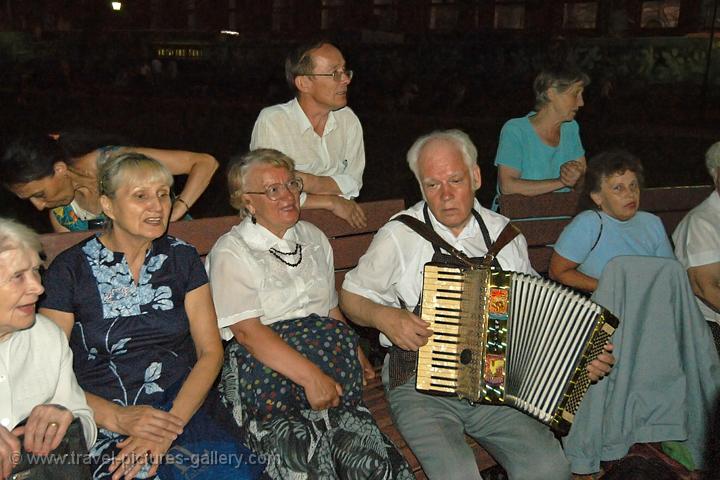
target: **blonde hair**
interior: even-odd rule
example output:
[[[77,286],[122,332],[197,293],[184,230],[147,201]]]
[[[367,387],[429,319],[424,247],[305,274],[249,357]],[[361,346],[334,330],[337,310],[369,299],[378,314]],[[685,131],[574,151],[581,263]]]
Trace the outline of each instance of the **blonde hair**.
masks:
[[[277,150],[271,149],[256,149],[241,156],[237,156],[232,158],[227,168],[227,176],[230,205],[237,210],[242,219],[249,214],[243,196],[246,190],[246,182],[247,176],[252,167],[261,164],[284,168],[292,175],[295,170],[295,166],[294,162],[291,158]]]
[[[165,165],[154,159],[137,152],[129,152],[112,156],[99,166],[98,177],[98,190],[100,195],[104,195],[110,198],[114,198],[115,194],[122,184],[128,182],[132,179],[142,177],[151,181],[164,181],[168,186],[172,186],[173,182],[173,176]]]

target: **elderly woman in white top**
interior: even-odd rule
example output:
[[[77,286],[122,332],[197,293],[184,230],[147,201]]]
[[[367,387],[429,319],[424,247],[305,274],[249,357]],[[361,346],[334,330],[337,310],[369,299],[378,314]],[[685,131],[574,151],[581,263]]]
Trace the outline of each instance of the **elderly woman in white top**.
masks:
[[[97,432],[92,413],[73,373],[72,354],[64,334],[53,322],[35,312],[36,302],[44,290],[40,282],[39,269],[40,261],[38,253],[41,247],[38,236],[27,227],[8,219],[0,219],[0,478],[8,478],[22,448],[29,453],[47,455],[60,444],[74,418],[79,418],[82,424],[87,445],[94,444]],[[17,426],[24,421],[24,426]]]
[[[720,141],[708,148],[705,156],[707,169],[713,180],[715,189],[708,198],[692,210],[687,215],[678,225],[673,234],[676,256],[686,269],[693,291],[697,298],[700,309],[711,327],[716,346],[720,349]]]
[[[230,162],[228,178],[232,204],[245,219],[217,242],[208,256],[207,263],[213,297],[224,339],[234,339],[227,348],[221,383],[223,398],[244,431],[248,445],[268,458],[267,473],[273,478],[412,478],[402,457],[387,438],[382,435],[362,401],[363,369],[359,360],[357,336],[346,323],[339,309],[334,283],[333,254],[328,240],[318,228],[299,219],[299,198],[303,184],[295,173],[293,160],[276,150],[258,149]]]

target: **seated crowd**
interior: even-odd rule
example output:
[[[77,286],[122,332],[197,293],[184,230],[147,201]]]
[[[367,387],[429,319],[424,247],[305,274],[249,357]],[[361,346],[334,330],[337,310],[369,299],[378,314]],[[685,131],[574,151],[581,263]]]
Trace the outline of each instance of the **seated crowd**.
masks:
[[[129,146],[110,137],[73,132],[17,139],[0,159],[0,177],[5,187],[49,214],[57,232],[103,228],[55,258],[40,281],[39,239],[35,233],[11,220],[0,219],[0,410],[0,478],[10,478],[21,452],[45,455],[56,449],[77,419],[93,478],[219,479],[240,478],[413,479],[404,457],[378,427],[362,399],[363,384],[375,374],[347,320],[380,330],[381,344],[389,349],[381,374],[394,422],[430,479],[482,479],[465,434],[479,442],[513,479],[567,479],[573,474],[597,474],[600,465],[580,455],[574,439],[561,443],[547,425],[509,406],[470,403],[454,396],[432,396],[415,390],[417,352],[434,333],[420,316],[424,264],[431,261],[454,266],[458,251],[477,262],[492,251],[493,267],[535,276],[522,234],[499,246],[510,220],[483,206],[475,198],[482,181],[477,149],[467,134],[458,130],[437,131],[416,139],[406,159],[424,199],[403,212],[441,239],[437,244],[402,222],[391,221],[380,229],[357,266],[347,274],[340,292],[335,291],[333,252],[327,237],[313,224],[300,220],[300,209],[326,209],[356,229],[367,225],[366,213],[354,199],[360,194],[365,158],[361,124],[346,102],[352,76],[339,49],[325,41],[299,47],[286,59],[286,76],[296,98],[262,110],[254,126],[249,152],[231,159],[226,172],[231,206],[239,211],[238,224],[216,241],[204,264],[193,246],[167,234],[168,222],[182,220],[210,182],[218,162],[208,154]],[[575,117],[590,79],[574,69],[554,68],[543,71],[535,80],[536,111],[505,123],[497,153],[498,193],[531,196],[574,188],[583,191],[587,209],[576,216],[558,239],[548,275],[557,282],[590,294],[602,292],[605,267],[619,256],[661,257],[682,264],[684,282],[697,299],[685,316],[708,346],[720,319],[720,143],[708,150],[707,166],[717,189],[680,224],[673,235],[675,254],[660,219],[639,209],[643,174],[641,162],[625,151],[608,151],[586,160]],[[696,468],[702,469],[705,419],[720,388],[720,361],[714,349],[697,350],[690,365],[684,351],[677,356],[684,372],[704,389],[691,416],[680,412],[684,428],[640,439],[693,444],[687,448]],[[586,365],[592,402],[632,368],[627,329]],[[189,175],[181,193],[173,194],[173,175]],[[630,428],[655,430],[651,413]],[[196,461],[209,451],[237,461]],[[577,413],[577,424],[593,420],[589,407]],[[641,355],[648,340],[639,337],[633,351]]]

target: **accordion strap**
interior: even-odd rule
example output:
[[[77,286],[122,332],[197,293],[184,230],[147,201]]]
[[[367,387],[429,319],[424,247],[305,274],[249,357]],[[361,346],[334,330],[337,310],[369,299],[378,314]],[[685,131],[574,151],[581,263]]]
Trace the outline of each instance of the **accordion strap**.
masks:
[[[451,245],[441,237],[429,226],[425,222],[406,214],[398,216],[392,219],[401,222],[410,228],[432,244],[445,250],[465,265],[471,268],[477,267],[477,263],[472,260],[464,253]],[[520,233],[519,229],[509,222],[501,232],[494,243],[490,245],[487,252],[482,261],[482,265],[490,266],[497,255],[505,246],[517,237]]]
[[[522,232],[510,222],[508,222],[495,241],[489,248],[483,259],[482,264],[489,267],[497,255],[506,245],[512,241]]]
[[[472,268],[478,266],[465,253],[455,248],[441,237],[430,227],[422,221],[407,214],[403,214],[392,219],[399,221],[407,226],[417,233],[432,244],[442,248],[465,265]]]

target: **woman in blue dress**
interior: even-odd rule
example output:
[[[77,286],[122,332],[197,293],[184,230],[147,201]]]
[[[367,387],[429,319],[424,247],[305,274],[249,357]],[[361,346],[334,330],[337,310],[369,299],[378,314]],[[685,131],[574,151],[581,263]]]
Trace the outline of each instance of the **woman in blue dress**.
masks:
[[[502,128],[495,160],[498,169],[497,194],[519,194],[527,196],[534,196],[556,191],[567,191],[580,185],[586,168],[585,152],[581,142],[578,124],[575,120],[575,116],[584,104],[583,91],[590,81],[588,76],[582,72],[568,67],[563,66],[544,70],[534,79],[535,109],[524,116],[507,121]],[[497,210],[497,195],[492,208]]]
[[[94,478],[180,478],[252,478],[262,470],[255,457],[209,414],[209,402],[212,385],[221,367],[223,355],[207,278],[199,256],[193,247],[165,234],[171,211],[170,191],[173,176],[162,164],[141,154],[129,153],[110,158],[99,170],[100,205],[111,224],[104,233],[92,236],[59,255],[46,273],[46,295],[40,311],[53,320],[69,335],[74,357],[74,369],[100,428],[98,439],[91,452],[94,462]]]
[[[549,275],[552,279],[574,288],[588,292],[595,291],[602,272],[609,261],[620,255],[650,256],[674,258],[674,254],[661,219],[651,213],[640,211],[640,192],[643,180],[643,168],[638,158],[623,150],[610,150],[597,155],[589,161],[583,199],[588,209],[578,214],[565,228],[555,244],[549,267]]]

